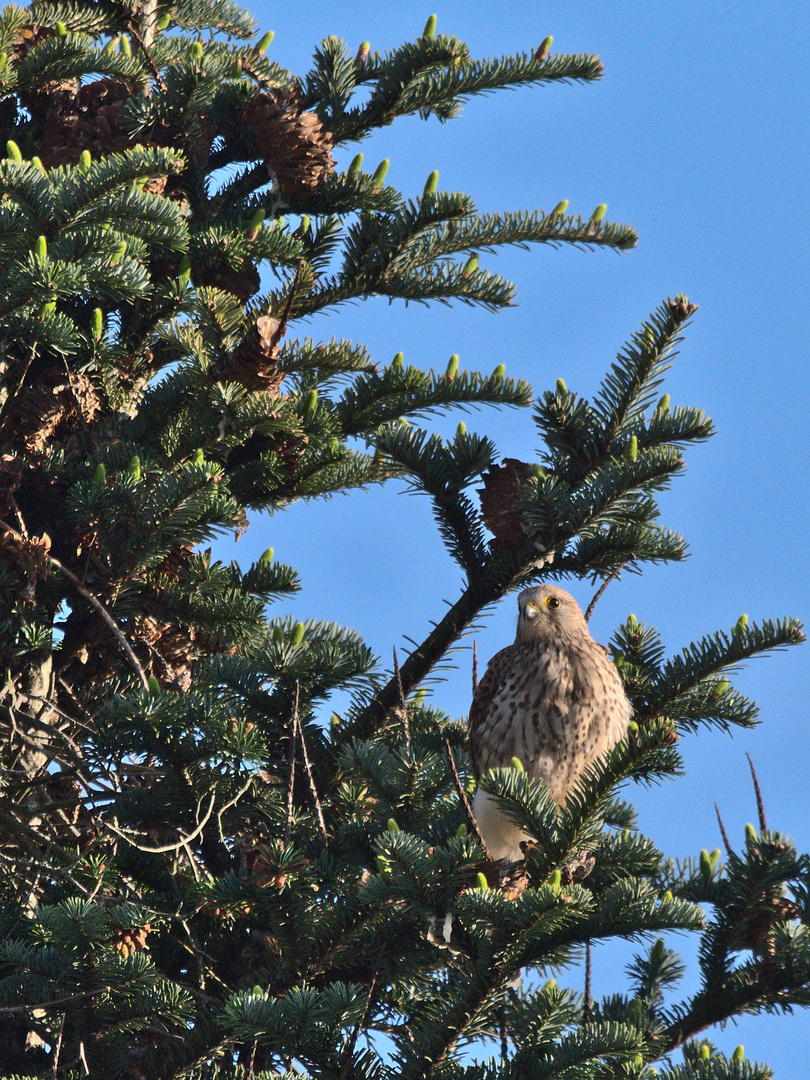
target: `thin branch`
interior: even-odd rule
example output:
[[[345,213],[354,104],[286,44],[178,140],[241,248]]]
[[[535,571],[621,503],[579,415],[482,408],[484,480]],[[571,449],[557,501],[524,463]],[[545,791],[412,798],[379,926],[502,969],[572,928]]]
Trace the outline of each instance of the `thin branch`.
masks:
[[[592,998],[591,992],[592,974],[592,953],[590,939],[585,944],[585,975],[584,988],[583,1011],[583,1023],[586,1024],[590,1022]]]
[[[728,856],[732,856],[734,853],[729,841],[717,803],[714,803],[717,818],[722,840]]]
[[[370,1010],[373,994],[376,986],[382,954],[379,954],[377,964],[369,988],[368,999],[363,1013],[357,1023],[347,1044],[344,1060],[340,1074],[340,1080],[349,1080],[352,1057],[358,1036],[366,1021]]]
[[[172,852],[179,854],[180,849],[185,847],[200,834],[212,815],[216,797],[215,791],[211,796],[209,806],[204,816],[192,833],[182,837],[174,843],[157,847],[149,847],[136,843],[127,834],[128,830],[123,830],[109,822],[105,822],[105,826],[131,846],[144,853],[157,854]]]
[[[284,838],[285,845],[291,841],[292,832],[293,794],[295,774],[295,759],[297,728],[297,721],[299,698],[299,683],[296,679],[296,685],[293,716],[289,738],[288,757],[288,776],[285,819]]]
[[[302,726],[300,718],[298,705],[299,701],[299,683],[297,679],[293,720],[300,737],[303,761],[315,807],[320,834],[325,846],[328,846],[328,833],[323,812],[315,784],[309,760]]]
[[[619,566],[615,568],[602,584],[595,594],[587,608],[585,614],[585,621],[589,621],[597,603],[607,588],[613,580],[617,578],[628,562],[635,561],[635,557],[634,553],[630,553],[622,562]]]
[[[477,690],[478,684],[478,663],[477,640],[473,642],[472,678],[472,695],[474,699]]]
[[[66,1013],[63,1013],[62,1016],[56,1041],[54,1045],[53,1052],[52,1067],[51,1076],[52,1080],[57,1080],[59,1061],[66,1017]]]
[[[398,705],[395,710],[399,715],[403,727],[404,739],[406,747],[410,748],[410,740],[409,721],[406,702],[401,679],[396,649],[395,647],[393,650],[393,663],[394,677],[397,684],[399,699]]]
[[[746,753],[750,769],[755,791],[761,836],[768,832],[762,795],[756,772],[751,757]]]
[[[471,808],[458,773],[451,745],[448,737],[444,736],[444,745],[453,780],[469,829],[483,847],[488,860],[492,861],[485,842]]]
[[[144,689],[148,691],[149,687],[149,682],[133,650],[118,626],[99,600],[87,590],[76,575],[66,567],[56,558],[47,552],[43,552],[43,557],[53,566],[61,572],[85,600],[93,606],[115,637],[138,676]],[[0,526],[22,543],[26,542],[22,535],[5,522],[0,521]]]
[[[94,990],[82,992],[66,997],[46,1002],[40,1002],[22,1005],[0,1007],[0,1014],[20,1015],[30,1011],[51,1009],[71,1004],[77,1001],[97,996],[102,993],[109,992],[111,988],[105,986]]]
[[[162,91],[166,91],[166,85],[157,67],[146,42],[139,32],[134,20],[130,19],[127,24],[129,30],[136,42],[143,52],[148,66],[159,87]]]

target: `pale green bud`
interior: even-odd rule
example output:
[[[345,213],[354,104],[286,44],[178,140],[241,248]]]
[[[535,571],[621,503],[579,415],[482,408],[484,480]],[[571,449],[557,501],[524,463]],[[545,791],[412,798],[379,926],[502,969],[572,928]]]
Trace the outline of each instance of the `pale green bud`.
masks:
[[[748,822],[745,827],[745,834],[747,843],[750,844],[755,845],[758,839],[756,831],[753,825]]]
[[[391,865],[390,861],[382,856],[375,856],[375,862],[379,873],[384,876],[390,874],[391,869]]]
[[[437,18],[435,14],[431,14],[428,18],[423,31],[422,37],[426,40],[432,40],[435,35],[437,23]]]
[[[304,638],[305,629],[304,624],[299,622],[294,626],[291,636],[291,643],[294,648],[300,646]]]
[[[671,902],[673,899],[673,894],[671,890],[666,890],[663,896],[663,902]]]
[[[744,632],[747,628],[748,622],[748,618],[747,614],[743,613],[739,618],[735,626],[735,630],[739,632]]]
[[[36,155],[32,157],[31,162],[32,166],[41,172],[46,172],[43,162],[39,156]]]
[[[519,758],[513,755],[510,762],[511,768],[518,772],[522,773],[526,771],[525,770],[523,764]]]
[[[723,695],[730,687],[730,681],[724,678],[717,683],[715,687],[715,696],[719,697]]]
[[[269,47],[275,36],[273,31],[266,32],[255,46],[253,51],[258,55],[263,55]]]
[[[496,381],[503,379],[505,372],[505,364],[499,364],[494,370],[492,375],[492,379]]]
[[[192,463],[197,467],[203,467],[205,464],[205,458],[203,448],[197,448],[192,456]]]
[[[553,42],[553,36],[550,35],[543,39],[543,40],[535,52],[535,61],[543,61],[547,56]]]
[[[274,550],[272,547],[268,547],[264,552],[260,558],[258,563],[266,565],[273,563],[274,554]]]
[[[311,224],[311,220],[309,216],[305,214],[301,217],[300,222],[300,230],[304,236],[309,233]]]
[[[711,853],[709,857],[712,870],[716,868],[719,862],[720,856],[721,854],[720,849],[714,849]]]
[[[120,53],[126,57],[131,57],[132,53],[131,45],[128,37],[122,35],[119,44]]]
[[[478,872],[476,876],[476,888],[477,888],[483,891],[489,891],[489,884],[486,877],[482,872]]]
[[[389,817],[387,825],[386,831],[391,834],[396,834],[401,831],[399,826],[395,819]]]
[[[276,625],[273,629],[272,633],[273,641],[277,644],[282,644],[284,640],[284,634],[283,629],[280,625]]]
[[[118,244],[111,260],[111,265],[115,265],[119,264],[126,254],[128,246],[126,240],[121,240]]]
[[[463,839],[468,837],[468,830],[466,824],[462,823],[458,828],[456,834],[456,838],[460,838]]]
[[[347,171],[349,176],[354,176],[359,174],[361,170],[364,156],[361,152],[356,154],[349,166]]]
[[[656,939],[656,941],[651,951],[651,958],[654,962],[659,963],[663,960],[665,953],[665,946],[663,938]]]
[[[385,180],[389,167],[390,163],[389,159],[383,159],[378,166],[371,178],[372,185],[376,188],[380,188]]]
[[[204,51],[202,43],[198,41],[194,41],[191,45],[189,51],[190,58],[196,63],[200,63],[203,59],[204,55]]]
[[[560,216],[564,215],[569,205],[569,200],[565,199],[559,202],[554,208],[552,212],[552,215]]]
[[[318,398],[318,391],[315,389],[311,389],[306,395],[303,402],[303,410],[305,415],[309,416],[313,414],[317,408]]]
[[[97,307],[93,311],[91,318],[91,331],[94,341],[97,342],[100,340],[103,333],[103,313],[101,309]]]
[[[659,401],[657,407],[656,411],[664,415],[668,414],[670,410],[670,398],[669,394],[664,394]]]
[[[709,1045],[703,1043],[700,1048],[699,1054],[700,1060],[709,1060],[711,1053]]]
[[[55,25],[56,32],[58,37],[63,37],[67,36],[68,31],[66,26],[63,22],[57,21]]]
[[[403,367],[403,363],[404,357],[402,352],[397,352],[392,360],[390,367],[392,369],[400,369]]]
[[[633,736],[637,736],[639,731],[639,727],[637,722],[632,720],[628,722],[628,734]]]
[[[92,163],[92,158],[88,149],[84,149],[79,157],[78,168],[85,173],[90,170]]]
[[[191,263],[188,256],[184,255],[180,261],[178,269],[178,284],[181,290],[184,290],[189,284],[191,273]]]
[[[103,486],[106,482],[106,467],[101,463],[99,463],[95,470],[93,478],[93,484],[96,486]]]
[[[171,21],[170,14],[166,13],[157,20],[156,25],[157,30],[165,30],[169,25]]]
[[[434,170],[429,175],[425,183],[423,191],[423,197],[428,197],[434,195],[437,189],[439,175],[438,171]]]
[[[246,225],[245,232],[249,239],[254,239],[262,225],[266,217],[266,212],[264,208],[258,208],[254,213]]]
[[[148,679],[148,692],[150,697],[155,697],[160,691],[160,686],[157,677],[154,675],[150,675]]]
[[[549,878],[548,883],[553,891],[558,892],[561,886],[561,872],[559,869],[555,869]]]
[[[359,47],[355,59],[355,63],[356,67],[360,68],[365,65],[365,63],[370,53],[370,41],[363,41]]]
[[[479,262],[479,258],[477,254],[473,254],[468,259],[463,272],[465,277],[469,276],[477,270]]]
[[[566,382],[561,378],[556,379],[556,392],[558,396],[562,396],[568,392]]]
[[[35,255],[38,260],[43,261],[47,258],[47,239],[43,234],[37,237],[34,251]]]
[[[452,354],[448,362],[445,373],[445,377],[448,379],[453,379],[457,373],[459,365],[459,358],[458,354]]]
[[[130,461],[127,471],[130,478],[136,481],[140,481],[142,475],[142,471],[140,458],[135,454]]]
[[[462,421],[457,425],[456,434],[462,436],[466,435],[466,424]]]
[[[744,1045],[738,1045],[734,1051],[732,1057],[731,1062],[742,1063],[744,1059]]]
[[[711,877],[712,869],[710,857],[708,851],[702,848],[699,859],[701,876],[707,879]]]
[[[601,202],[594,210],[591,215],[590,220],[593,222],[597,222],[603,220],[607,211],[607,205]]]
[[[636,435],[632,435],[630,439],[625,451],[626,458],[632,461],[636,461],[638,454],[638,440]]]

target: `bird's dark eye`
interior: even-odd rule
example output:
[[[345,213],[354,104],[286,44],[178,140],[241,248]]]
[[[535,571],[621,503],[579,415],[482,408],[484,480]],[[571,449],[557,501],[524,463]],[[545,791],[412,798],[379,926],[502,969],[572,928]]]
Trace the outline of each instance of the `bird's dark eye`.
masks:
[[[561,601],[558,597],[554,596],[547,597],[545,602],[547,607],[553,609],[558,609],[561,605]]]

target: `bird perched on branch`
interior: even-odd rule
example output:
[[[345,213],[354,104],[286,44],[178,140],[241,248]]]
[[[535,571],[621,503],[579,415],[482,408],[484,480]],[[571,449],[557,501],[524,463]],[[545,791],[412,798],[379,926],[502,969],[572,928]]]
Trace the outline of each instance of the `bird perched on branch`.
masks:
[[[568,592],[546,583],[523,591],[518,597],[519,615],[515,643],[494,655],[475,693],[470,712],[470,757],[477,780],[492,768],[507,766],[517,757],[530,777],[544,780],[557,804],[562,806],[587,767],[626,736],[632,710],[616,668],[605,648],[593,640],[580,607]],[[501,811],[497,799],[478,788],[472,809],[492,859],[522,859],[520,842],[529,837]]]

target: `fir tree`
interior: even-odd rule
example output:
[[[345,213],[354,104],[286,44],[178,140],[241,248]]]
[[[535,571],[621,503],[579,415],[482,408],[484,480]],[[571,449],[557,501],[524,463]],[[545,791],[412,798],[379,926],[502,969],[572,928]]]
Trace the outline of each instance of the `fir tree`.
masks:
[[[557,815],[544,789],[516,769],[497,770],[483,781],[538,840],[523,865],[492,865],[468,821],[466,730],[420,697],[419,688],[483,608],[532,581],[581,577],[608,580],[626,566],[682,558],[685,541],[658,523],[657,496],[682,469],[684,448],[713,434],[701,410],[670,406],[661,381],[695,307],[681,296],[660,305],[620,353],[593,402],[558,386],[539,395],[498,368],[492,374],[378,365],[360,344],[292,336],[302,318],[363,297],[471,303],[497,309],[511,302],[512,284],[478,265],[478,254],[508,243],[632,248],[632,228],[565,211],[480,215],[467,196],[439,191],[434,173],[412,200],[385,183],[386,164],[337,172],[331,152],[406,114],[450,119],[467,96],[517,84],[599,79],[597,57],[553,55],[549,38],[527,54],[480,62],[430,19],[421,36],[384,55],[326,38],[303,81],[270,60],[252,18],[229,0],[43,1],[0,14],[0,116],[5,142],[0,209],[0,564],[1,750],[0,1075],[33,1077],[242,1078],[307,1073],[320,1077],[574,1077],[763,1078],[768,1068],[718,1053],[704,1032],[739,1013],[789,1009],[810,1001],[809,860],[761,819],[738,846],[676,864],[664,858],[614,791],[621,780],[651,781],[681,768],[676,739],[704,725],[752,725],[757,711],[726,678],[739,661],[802,640],[796,620],[736,624],[667,659],[654,629],[630,618],[611,645],[636,713],[630,735],[593,774],[575,803]],[[332,624],[269,618],[266,606],[300,587],[295,571],[266,554],[248,569],[215,561],[206,545],[216,534],[246,528],[246,514],[397,477],[429,495],[442,539],[465,575],[461,595],[398,669],[385,674],[357,634]],[[495,445],[461,426],[450,442],[404,421],[462,404],[529,406],[548,451],[540,462],[499,461]],[[614,937],[645,942],[615,994],[599,1002],[553,979],[592,942]],[[678,999],[683,964],[658,935],[675,928],[700,935],[698,993]],[[480,1039],[500,1039],[501,1054],[465,1065],[458,1051]],[[336,689],[352,691],[352,706],[324,726],[321,708]]]

